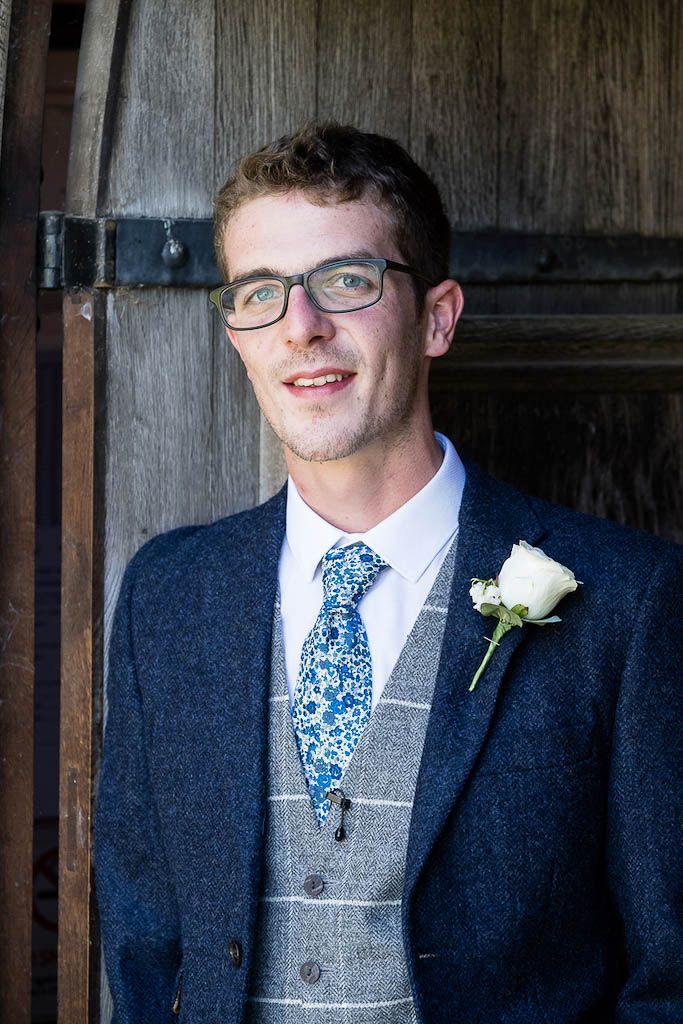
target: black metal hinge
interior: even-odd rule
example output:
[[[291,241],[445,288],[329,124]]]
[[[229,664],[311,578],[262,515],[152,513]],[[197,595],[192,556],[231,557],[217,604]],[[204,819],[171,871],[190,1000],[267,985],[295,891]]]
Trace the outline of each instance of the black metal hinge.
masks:
[[[39,233],[38,270],[39,286],[43,288],[89,288],[162,286],[183,287],[208,287],[220,283],[221,279],[213,253],[213,225],[210,219],[100,218],[94,219],[71,217],[52,211],[40,213]]]
[[[213,225],[211,219],[89,218],[69,217],[60,212],[50,211],[40,213],[38,237],[38,280],[40,288],[177,287],[211,287],[221,282],[213,250]],[[683,280],[683,239],[612,236],[530,235],[519,233],[461,232],[453,231],[450,259],[452,275],[463,283],[482,284],[569,282],[591,283],[610,282],[654,282]]]

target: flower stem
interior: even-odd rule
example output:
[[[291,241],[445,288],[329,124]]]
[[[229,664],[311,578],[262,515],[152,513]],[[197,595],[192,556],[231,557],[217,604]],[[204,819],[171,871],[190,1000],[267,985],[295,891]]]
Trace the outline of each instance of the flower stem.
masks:
[[[469,688],[469,692],[473,691],[482,675],[502,637],[513,628],[512,624],[499,621],[496,626],[485,655],[477,671],[474,676]]]

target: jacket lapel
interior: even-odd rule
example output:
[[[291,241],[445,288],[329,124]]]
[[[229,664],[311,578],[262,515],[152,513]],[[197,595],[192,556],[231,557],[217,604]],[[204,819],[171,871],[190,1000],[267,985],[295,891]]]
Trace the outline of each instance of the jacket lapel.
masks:
[[[223,841],[234,832],[234,821],[239,821],[239,842],[230,845],[231,870],[229,885],[222,885],[221,900],[227,921],[246,920],[250,929],[254,922],[259,880],[262,833],[266,803],[268,707],[273,612],[277,589],[278,561],[285,529],[286,487],[271,500],[251,511],[219,521],[210,528],[215,534],[207,548],[207,561],[202,571],[201,659],[207,684],[202,720],[207,742],[202,746],[204,771],[221,778],[226,826]],[[216,858],[217,870],[224,868]]]
[[[486,737],[506,670],[517,647],[523,640],[524,628],[515,628],[504,637],[474,691],[469,693],[469,686],[487,648],[485,636],[490,637],[497,620],[483,617],[473,609],[469,590],[471,577],[495,577],[513,544],[522,539],[536,545],[545,533],[523,495],[488,476],[471,463],[466,462],[467,479],[460,513],[458,543],[445,635],[417,785],[408,844],[404,907],[406,915],[417,880],[435,840],[458,801]]]

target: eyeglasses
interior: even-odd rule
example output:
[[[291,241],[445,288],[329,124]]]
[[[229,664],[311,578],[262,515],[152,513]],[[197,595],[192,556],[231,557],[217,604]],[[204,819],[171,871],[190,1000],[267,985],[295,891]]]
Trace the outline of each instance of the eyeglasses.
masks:
[[[225,325],[234,330],[251,330],[272,325],[285,316],[290,292],[293,285],[301,285],[316,307],[326,313],[344,313],[359,310],[376,304],[382,298],[384,275],[387,269],[409,274],[425,282],[432,288],[434,284],[417,271],[406,265],[382,258],[334,261],[304,273],[290,276],[252,276],[231,282],[212,291],[209,297],[218,310]]]

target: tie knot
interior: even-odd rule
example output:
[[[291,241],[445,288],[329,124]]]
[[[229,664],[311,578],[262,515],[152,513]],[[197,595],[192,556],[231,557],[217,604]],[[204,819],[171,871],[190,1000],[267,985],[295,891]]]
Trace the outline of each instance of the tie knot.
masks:
[[[341,548],[334,548],[327,552],[323,559],[322,568],[325,607],[330,608],[350,607],[354,608],[370,587],[381,570],[388,566],[376,552],[361,542]]]

